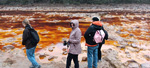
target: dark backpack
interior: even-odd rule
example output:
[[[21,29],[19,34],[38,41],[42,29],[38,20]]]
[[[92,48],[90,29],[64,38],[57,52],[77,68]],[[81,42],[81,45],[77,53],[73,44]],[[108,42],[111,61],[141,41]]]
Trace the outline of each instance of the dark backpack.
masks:
[[[32,37],[31,42],[33,45],[37,45],[37,44],[40,40],[39,36],[36,30],[32,29],[28,30],[30,31],[31,37]]]

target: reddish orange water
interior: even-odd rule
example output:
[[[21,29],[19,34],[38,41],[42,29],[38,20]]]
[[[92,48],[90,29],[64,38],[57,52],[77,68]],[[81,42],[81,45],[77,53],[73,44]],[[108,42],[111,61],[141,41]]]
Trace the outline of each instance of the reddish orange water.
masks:
[[[80,19],[85,19],[82,17],[75,17],[63,16],[56,14],[55,16],[54,14],[46,15],[48,13],[44,12],[40,13],[36,12],[23,12],[25,13],[21,12],[16,13],[14,12],[1,12],[0,17],[0,29],[5,30],[12,30],[8,32],[6,31],[0,31],[0,39],[3,40],[1,39],[6,39],[10,37],[14,38],[17,40],[10,42],[8,42],[1,46],[0,47],[1,50],[4,45],[12,45],[12,44],[17,48],[21,48],[25,46],[22,46],[24,45],[18,46],[18,44],[21,44],[22,37],[17,37],[15,36],[20,35],[24,32],[23,31],[24,28],[21,22],[26,18],[33,19],[31,20],[30,20],[32,27],[36,30],[37,30],[40,37],[40,40],[39,45],[36,50],[37,51],[41,50],[43,48],[52,44],[56,44],[62,42],[62,39],[65,38],[69,38],[69,35],[72,29],[70,28],[69,23],[69,22],[71,22],[66,20],[71,20],[75,19],[79,20]],[[85,30],[89,27],[84,24],[90,24],[90,22],[80,22],[80,28],[82,32],[82,35],[84,35],[85,31]],[[84,41],[84,38],[82,37],[82,41]],[[22,27],[23,29],[19,30]],[[19,43],[17,44],[13,44],[14,43]],[[15,33],[15,35],[13,34],[11,33]],[[56,22],[54,21],[55,19],[56,21]]]
[[[17,45],[20,44],[22,39],[21,36],[17,37],[15,36],[21,35],[23,32],[24,27],[23,27],[21,22],[26,18],[29,18],[32,26],[33,27],[38,31],[39,35],[41,40],[40,39],[39,45],[36,50],[37,51],[41,50],[43,48],[52,44],[56,44],[62,42],[62,39],[65,38],[69,38],[69,35],[71,31],[71,29],[69,25],[70,20],[77,19],[77,20],[84,19],[85,21],[86,17],[73,17],[69,15],[67,16],[59,14],[49,14],[46,12],[37,12],[31,11],[33,12],[28,11],[24,12],[25,11],[8,11],[6,12],[0,11],[0,29],[2,29],[2,31],[0,31],[0,39],[1,43],[0,44],[0,48],[1,50],[3,46],[8,45],[14,45],[15,47],[20,48],[24,47],[23,45],[19,46]],[[107,14],[100,17],[104,23],[109,23],[109,25],[122,26],[122,29],[118,29],[122,32],[127,31],[125,32],[129,32],[125,34],[118,34],[122,37],[127,38],[132,38],[128,35],[130,34],[134,34],[136,36],[133,38],[140,40],[149,41],[150,39],[150,30],[149,32],[150,26],[150,17],[148,16],[144,16],[148,14],[144,13],[138,13],[138,14],[127,12],[108,12]],[[83,36],[85,32],[89,26],[91,22],[81,22],[80,20],[80,28],[82,32],[82,36]],[[16,40],[11,42],[3,43],[2,41],[5,40],[11,37],[16,39]],[[111,44],[116,46],[118,45],[113,43],[119,43],[116,41],[107,41],[106,44]],[[149,30],[147,31],[142,31],[141,28],[144,29]],[[112,16],[113,17],[108,17],[105,15],[108,15]],[[133,27],[138,27],[134,30],[133,31]],[[143,35],[145,36],[141,36],[141,33],[144,32]],[[139,23],[139,25],[137,24],[132,25],[134,23]],[[141,23],[141,21],[144,21],[145,23]],[[82,41],[84,41],[84,38],[82,37]],[[127,30],[130,28],[131,28],[131,30]],[[7,30],[12,30],[10,31],[5,31]],[[130,25],[130,24],[133,26],[127,26]],[[125,24],[129,24],[127,25],[123,25]],[[122,24],[123,21],[124,24]],[[146,22],[147,25],[145,25]],[[138,15],[140,16],[135,16]],[[18,44],[13,44],[16,43]],[[23,29],[20,29],[21,28]],[[16,34],[13,34],[14,33]]]

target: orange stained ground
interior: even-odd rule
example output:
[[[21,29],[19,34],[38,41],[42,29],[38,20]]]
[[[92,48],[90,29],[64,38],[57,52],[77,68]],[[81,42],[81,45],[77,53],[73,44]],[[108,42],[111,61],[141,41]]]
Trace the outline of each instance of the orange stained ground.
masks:
[[[0,34],[0,39],[1,43],[0,48],[1,50],[3,46],[8,45],[12,45],[16,47],[17,48],[22,48],[25,46],[21,45],[22,43],[22,35],[24,28],[21,22],[26,18],[28,18],[30,21],[33,28],[38,31],[38,33],[40,37],[40,41],[37,47],[36,51],[38,51],[45,47],[54,44],[52,45],[62,42],[63,37],[64,38],[69,38],[69,35],[72,29],[70,28],[69,24],[70,20],[77,19],[77,20],[81,19],[85,19],[82,17],[78,17],[66,16],[58,14],[48,14],[45,12],[23,12],[25,13],[21,12],[16,13],[14,12],[1,12],[0,17]],[[86,24],[90,24],[90,22],[80,22],[80,28],[82,32],[82,34],[83,36],[85,32],[88,27]],[[8,39],[8,38],[12,38],[16,40],[10,41]],[[82,36],[82,41],[84,41],[84,39]]]
[[[57,14],[49,14],[48,12],[44,12],[26,11],[9,11],[3,12],[5,11],[0,11],[0,48],[1,50],[3,46],[8,45],[13,45],[18,48],[21,48],[25,46],[21,45],[22,35],[24,27],[23,27],[21,22],[26,18],[29,18],[32,26],[34,28],[38,31],[40,38],[41,39],[36,50],[37,51],[38,51],[45,47],[50,45],[55,44],[62,42],[62,39],[65,38],[69,38],[69,35],[71,31],[71,29],[69,25],[70,20],[76,19],[79,20],[84,20],[87,18],[85,17],[77,17],[69,15]],[[150,26],[150,18],[148,14],[144,13],[140,13],[124,12],[109,12],[105,15],[101,16],[101,20],[105,23],[109,23],[109,25],[122,26],[122,29],[118,29],[122,32],[129,32],[124,34],[118,34],[122,37],[127,38],[132,38],[128,35],[132,34],[135,35],[134,38],[140,40],[149,41],[150,39],[150,30],[149,32]],[[80,21],[80,28],[82,32],[82,41],[84,41],[83,35],[91,22],[84,22]],[[118,46],[118,42],[116,41],[106,41],[106,44]],[[9,40],[8,39],[8,38],[12,38],[14,39],[13,41]],[[143,20],[146,23],[142,23]],[[130,28],[132,30],[127,30]],[[140,30],[143,29],[147,31]],[[129,26],[128,25],[130,25],[132,26]]]

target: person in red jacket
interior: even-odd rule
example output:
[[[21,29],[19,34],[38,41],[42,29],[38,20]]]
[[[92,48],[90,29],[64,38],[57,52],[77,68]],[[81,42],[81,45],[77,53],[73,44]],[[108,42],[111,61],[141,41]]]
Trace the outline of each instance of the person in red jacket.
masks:
[[[88,68],[97,68],[98,56],[97,57],[98,53],[98,50],[99,44],[96,43],[93,38],[94,38],[95,33],[97,30],[101,30],[102,28],[102,24],[97,17],[95,17],[92,19],[93,21],[92,25],[88,28],[84,35],[85,41],[86,39],[86,44],[84,45],[88,46],[87,51],[88,53],[87,54],[88,64]]]

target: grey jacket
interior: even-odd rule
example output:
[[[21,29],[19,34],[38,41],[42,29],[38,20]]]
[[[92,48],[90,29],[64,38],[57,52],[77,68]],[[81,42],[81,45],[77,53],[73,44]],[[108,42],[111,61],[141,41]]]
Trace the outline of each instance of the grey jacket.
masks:
[[[81,38],[81,30],[79,28],[79,21],[77,20],[73,20],[71,21],[74,25],[74,27],[72,27],[72,31],[70,35],[69,41],[70,45],[69,53],[74,54],[80,54],[82,50],[81,47],[81,42],[80,44]]]

